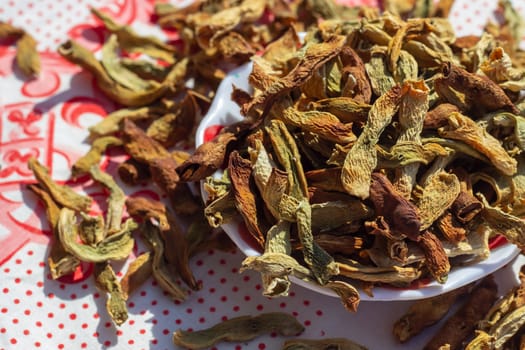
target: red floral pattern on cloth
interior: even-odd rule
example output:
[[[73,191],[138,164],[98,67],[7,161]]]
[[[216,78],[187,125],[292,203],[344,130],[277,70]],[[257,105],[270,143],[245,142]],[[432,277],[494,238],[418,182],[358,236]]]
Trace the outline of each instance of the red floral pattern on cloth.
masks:
[[[337,299],[319,295],[294,285],[289,298],[269,299],[262,296],[259,275],[250,272],[239,274],[238,269],[243,257],[241,253],[207,252],[192,260],[192,268],[204,285],[201,291],[191,293],[184,303],[172,302],[152,279],[129,299],[130,318],[123,326],[116,328],[106,314],[104,307],[105,296],[96,290],[90,276],[92,267],[87,263],[73,276],[54,282],[50,277],[45,261],[51,232],[45,219],[45,209],[24,186],[34,180],[27,166],[27,159],[32,156],[48,167],[53,178],[61,182],[69,180],[69,170],[74,161],[89,148],[86,142],[87,128],[117,107],[94,88],[92,77],[61,58],[55,51],[57,45],[71,37],[95,51],[100,49],[106,34],[98,21],[89,12],[90,7],[100,8],[114,16],[118,22],[130,24],[139,31],[174,40],[177,36],[151,25],[154,0],[5,0],[0,3],[0,19],[24,28],[36,38],[42,61],[42,72],[36,80],[24,80],[13,63],[14,47],[0,46],[0,318],[0,349],[172,349],[171,334],[175,329],[198,329],[235,316],[271,311],[285,311],[293,314],[305,325],[305,337],[350,337],[373,349],[405,349],[409,347],[395,344],[390,333],[392,322],[409,306],[408,302],[383,303],[363,302],[356,314],[348,314]],[[459,34],[478,34],[485,23],[493,14],[497,2],[492,0],[457,0],[450,16]],[[278,349],[284,340],[273,334],[240,344],[222,344],[212,349]],[[81,187],[101,205],[93,211],[104,211],[104,193],[97,187],[87,186],[80,180],[69,185]],[[379,0],[339,0],[349,5],[365,4],[378,7]],[[410,348],[421,348],[433,330],[429,331],[410,343]],[[133,194],[159,197],[156,193],[144,187]],[[517,10],[525,14],[525,5],[522,0],[513,0]],[[170,0],[175,4],[183,5],[192,2],[187,0]],[[127,263],[123,263],[120,270],[125,271]],[[106,162],[104,166],[116,166]]]

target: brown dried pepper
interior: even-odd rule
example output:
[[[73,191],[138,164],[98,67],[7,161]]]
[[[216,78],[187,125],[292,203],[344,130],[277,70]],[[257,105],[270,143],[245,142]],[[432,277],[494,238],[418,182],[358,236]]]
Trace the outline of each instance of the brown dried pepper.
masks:
[[[460,349],[462,343],[474,330],[478,321],[482,319],[497,298],[497,286],[491,275],[482,280],[473,290],[469,295],[469,299],[455,314],[450,317],[440,329],[425,346],[423,350],[438,350],[442,346],[448,344],[450,350]]]
[[[415,205],[397,192],[387,177],[383,174],[377,172],[372,174],[372,182],[370,186],[370,198],[374,205],[375,211],[377,216],[383,216],[394,230],[404,234],[409,238],[417,241],[420,233],[421,222]]]
[[[420,333],[426,328],[434,324],[443,318],[461,295],[466,293],[471,289],[472,285],[468,285],[437,296],[425,299],[419,300],[413,303],[405,314],[400,319],[396,321],[393,328],[393,333],[399,342],[404,343],[414,336]]]

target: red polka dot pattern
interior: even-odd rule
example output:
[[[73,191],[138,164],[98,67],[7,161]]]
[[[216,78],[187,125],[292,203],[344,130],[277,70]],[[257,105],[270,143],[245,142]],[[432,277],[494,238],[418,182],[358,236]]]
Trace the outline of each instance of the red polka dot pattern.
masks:
[[[16,14],[9,18],[12,24],[23,28],[29,32],[38,41],[38,49],[42,51],[48,51],[55,50],[57,46],[67,38],[67,32],[74,24],[88,21],[92,17],[88,8],[93,7],[100,8],[113,2],[109,0],[82,0],[72,1],[60,0],[52,1],[30,0],[11,0],[0,2],[0,19],[9,14]]]
[[[262,286],[259,275],[254,272],[238,273],[243,256],[238,252],[232,253],[212,251],[202,253],[192,260],[191,266],[198,280],[202,281],[203,290],[191,293],[185,302],[172,301],[151,278],[128,299],[129,319],[123,326],[115,327],[104,308],[106,296],[95,289],[92,277],[82,280],[52,281],[46,262],[48,237],[41,232],[50,229],[39,221],[33,240],[20,242],[21,248],[6,261],[0,263],[0,349],[92,349],[97,348],[172,349],[171,334],[175,329],[197,330],[240,315],[279,311],[291,313],[306,327],[303,336],[310,338],[331,337],[350,337],[373,349],[407,349],[393,341],[390,330],[393,322],[408,306],[410,302],[361,303],[358,313],[348,314],[337,299],[320,295],[294,285],[288,298],[269,299],[261,295]],[[148,27],[153,1],[132,0],[0,0],[0,21],[8,21],[27,30],[37,39],[39,51],[54,51],[57,45],[73,34],[95,49],[101,34],[94,29],[96,22],[90,14],[89,7],[104,8],[126,23],[134,22],[135,27],[162,36],[162,32]],[[457,0],[450,15],[458,35],[479,34],[484,25],[492,16],[497,2],[493,0]],[[22,83],[10,72],[11,63],[4,62],[0,56],[0,71],[1,111],[4,104],[21,102]],[[252,341],[239,344],[221,344],[212,348],[217,350],[232,349],[279,349],[283,340],[276,332]],[[74,139],[83,140],[87,134],[85,120],[68,120],[79,125],[73,132],[70,125],[57,124],[58,134],[71,137],[58,140],[67,145]],[[49,75],[49,82],[58,79],[59,88],[65,90],[77,70],[65,67],[59,76]],[[40,82],[36,80],[25,86],[32,104],[43,100]],[[53,163],[59,170],[67,167],[69,159],[62,154],[54,154]],[[23,221],[39,207],[34,204],[32,208],[16,208],[17,218]],[[421,348],[432,333],[433,328],[410,344],[412,348]],[[377,5],[378,0],[338,0],[351,5],[362,4]],[[14,202],[21,200],[19,191],[1,192]],[[513,0],[517,10],[525,14],[525,1]],[[76,92],[80,97],[91,96],[87,86]],[[0,239],[8,234],[0,218]],[[192,1],[171,0],[172,4],[184,4]],[[116,273],[121,277],[129,261]],[[57,63],[51,59],[50,66]]]

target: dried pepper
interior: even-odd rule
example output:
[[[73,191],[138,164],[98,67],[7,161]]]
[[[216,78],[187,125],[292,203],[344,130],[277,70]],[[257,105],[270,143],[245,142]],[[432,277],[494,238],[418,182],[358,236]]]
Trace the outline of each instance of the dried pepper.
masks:
[[[188,63],[188,59],[183,59],[174,64],[173,67],[162,82],[151,87],[146,90],[131,90],[117,81],[113,79],[101,62],[96,59],[93,53],[73,40],[70,40],[60,46],[58,52],[66,59],[81,66],[93,74],[100,89],[106,94],[116,101],[124,105],[133,107],[140,106],[154,102],[169,92],[177,89],[180,82],[184,80],[186,73]]]
[[[484,314],[487,313],[497,297],[497,286],[490,275],[481,282],[471,292],[469,300],[453,315],[452,315],[425,346],[424,350],[439,349],[441,346],[448,345],[451,350],[456,349],[460,349],[462,343],[471,333],[475,328],[477,323],[482,319]]]
[[[109,147],[120,146],[122,145],[122,141],[120,139],[113,136],[107,136],[105,137],[101,137],[94,140],[89,151],[75,162],[72,167],[72,175],[75,176],[89,172],[90,168],[94,165],[98,165],[104,153]]]
[[[398,341],[403,343],[421,332],[426,328],[442,319],[447,313],[461,295],[468,293],[472,286],[470,285],[459,288],[447,293],[430,298],[420,300],[413,303],[407,311],[394,325],[393,332]]]
[[[151,223],[145,223],[140,229],[142,238],[153,252],[151,271],[153,275],[163,290],[167,292],[169,296],[176,300],[180,301],[186,299],[187,293],[180,285],[176,283],[176,276],[169,270],[168,265],[164,256],[165,246],[160,234],[158,227]]]
[[[173,335],[173,340],[176,345],[185,347],[191,349],[203,349],[208,348],[221,341],[239,342],[248,341],[266,333],[276,332],[284,336],[291,336],[300,334],[304,331],[304,327],[292,316],[288,314],[275,312],[262,314],[255,316],[244,316],[236,317],[215,325],[207,329],[189,332],[189,331],[178,330]]]
[[[137,257],[136,259],[131,262],[125,274],[120,282],[122,291],[126,299],[148,279],[149,279],[152,274],[153,269],[152,264],[152,254],[149,252],[145,252]]]
[[[144,237],[148,244],[156,247],[154,251],[154,261],[164,261],[165,266],[173,273],[177,273],[192,289],[196,290],[200,289],[189,267],[189,250],[188,243],[184,235],[180,224],[174,216],[163,203],[151,200],[141,197],[133,197],[126,200],[126,205],[129,213],[134,217],[143,219],[147,222],[152,221],[145,226],[155,226],[152,222],[156,222],[157,230],[153,227],[144,230]]]
[[[29,33],[22,29],[14,26],[9,23],[0,22],[0,39],[15,38],[17,41],[16,62],[23,74],[30,78],[36,76],[40,73],[41,65],[40,58],[37,49],[37,43],[33,37]]]
[[[106,307],[110,316],[117,325],[120,325],[126,321],[128,317],[125,297],[121,286],[111,266],[108,262],[104,262],[95,264],[94,274],[95,276],[95,283],[98,289],[109,294],[108,299],[106,303]]]
[[[66,250],[67,251],[82,261],[93,262],[97,263],[109,260],[122,260],[127,258],[133,249],[134,241],[131,235],[131,231],[137,228],[136,223],[131,220],[126,222],[126,224],[122,227],[121,232],[117,232],[110,236],[98,242],[96,246],[82,244],[78,242],[78,232],[77,221],[75,216],[75,212],[67,208],[63,208],[60,213],[58,224],[58,230],[60,239]]]
[[[399,108],[402,96],[402,91],[397,85],[383,95],[375,102],[370,111],[366,124],[356,142],[347,154],[344,163],[341,174],[341,181],[346,191],[350,194],[363,199],[367,198],[370,194],[370,184],[372,171],[377,167],[377,155],[375,148],[384,129],[391,122],[392,118],[397,112]]]
[[[129,26],[116,23],[110,16],[105,13],[94,8],[92,8],[92,12],[96,17],[102,21],[107,30],[114,34],[122,48],[129,52],[137,52],[144,53],[151,57],[159,58],[169,63],[173,63],[176,49],[157,38],[152,36],[140,36]]]
[[[57,279],[63,276],[73,273],[80,264],[80,260],[73,255],[66,251],[58,236],[57,226],[60,213],[60,208],[59,204],[55,202],[50,194],[43,188],[38,185],[34,184],[29,186],[29,189],[38,196],[41,201],[46,205],[46,216],[53,233],[53,239],[50,251],[47,258],[52,278]]]
[[[28,164],[39,183],[52,197],[54,201],[64,207],[79,211],[87,211],[91,207],[92,199],[77,193],[69,187],[56,184],[52,179],[48,172],[48,170],[35,159],[30,159]]]
[[[367,348],[348,339],[342,338],[331,338],[329,339],[312,340],[308,339],[293,339],[285,341],[283,345],[282,350],[326,350],[330,349],[345,350],[366,350]]]

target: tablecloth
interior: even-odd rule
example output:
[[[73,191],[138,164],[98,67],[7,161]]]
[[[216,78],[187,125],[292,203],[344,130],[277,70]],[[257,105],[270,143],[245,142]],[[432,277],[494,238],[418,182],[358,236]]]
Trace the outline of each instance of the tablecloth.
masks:
[[[161,31],[152,21],[154,0],[5,0],[0,2],[0,21],[6,21],[23,28],[36,38],[42,62],[42,72],[36,80],[26,80],[13,63],[15,47],[7,45],[0,46],[0,349],[175,349],[170,336],[175,329],[198,329],[210,326],[226,318],[271,311],[283,311],[293,314],[305,327],[304,338],[348,337],[372,349],[420,349],[439,325],[431,328],[405,345],[398,345],[391,334],[392,324],[409,306],[411,302],[362,302],[357,313],[347,313],[337,299],[321,295],[294,285],[288,298],[271,299],[262,296],[259,276],[251,272],[239,273],[238,269],[243,258],[240,252],[209,251],[200,254],[191,261],[192,270],[203,285],[202,290],[191,293],[185,302],[173,302],[151,279],[129,298],[130,318],[119,328],[112,323],[105,310],[105,296],[94,287],[90,265],[85,265],[81,276],[52,281],[46,262],[50,231],[44,215],[45,209],[24,186],[34,180],[26,165],[29,157],[34,156],[49,168],[54,179],[61,181],[69,179],[71,164],[88,150],[87,129],[117,107],[94,88],[92,77],[56,54],[57,45],[71,37],[97,52],[104,41],[104,30],[90,13],[89,8],[94,7],[107,11],[119,22],[130,24],[139,31],[165,38],[174,34]],[[450,15],[458,35],[479,33],[489,18],[493,17],[497,0],[457,0]],[[214,349],[278,349],[284,339],[273,334],[244,343],[218,344]],[[497,279],[504,288],[516,283],[515,271],[525,260],[520,258],[498,272]],[[516,9],[525,14],[525,0],[513,0]],[[94,187],[85,191],[94,198],[104,196]],[[137,188],[136,193],[157,196],[147,188]],[[350,5],[366,2],[357,0],[345,0]],[[181,6],[188,1],[170,1]],[[377,1],[371,0],[368,4],[377,5]]]

